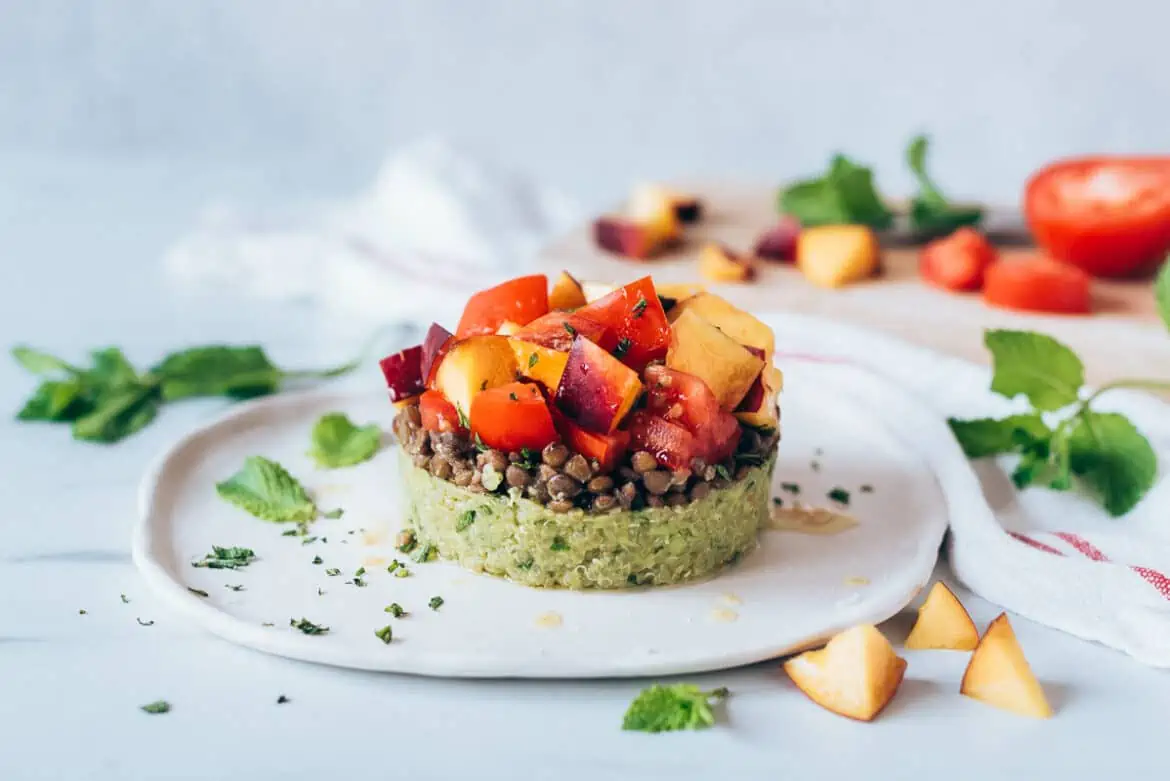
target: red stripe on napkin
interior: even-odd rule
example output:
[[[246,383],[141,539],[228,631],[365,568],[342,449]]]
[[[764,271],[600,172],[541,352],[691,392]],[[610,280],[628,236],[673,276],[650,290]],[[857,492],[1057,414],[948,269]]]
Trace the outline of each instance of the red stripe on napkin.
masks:
[[[1079,535],[1063,532],[1058,532],[1054,534],[1063,540],[1087,557],[1097,562],[1110,562],[1109,558],[1101,551]],[[1130,569],[1145,580],[1152,586],[1165,598],[1170,600],[1170,578],[1158,571],[1143,566],[1131,565]]]
[[[1055,548],[1021,533],[1015,532],[1009,532],[1010,536],[1031,547],[1044,552],[1061,556],[1066,554]]]
[[[1064,532],[1055,532],[1054,536],[1060,538],[1086,557],[1098,562],[1110,562],[1107,556],[1101,551],[1085,539],[1075,534]]]

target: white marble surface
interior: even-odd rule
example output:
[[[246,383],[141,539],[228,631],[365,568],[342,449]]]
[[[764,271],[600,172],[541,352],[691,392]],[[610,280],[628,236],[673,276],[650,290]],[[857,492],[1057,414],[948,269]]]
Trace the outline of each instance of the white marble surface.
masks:
[[[138,480],[149,458],[186,428],[221,411],[222,403],[198,402],[169,408],[145,433],[112,448],[74,443],[65,430],[0,420],[0,751],[0,780],[118,779],[525,778],[880,778],[1019,779],[1117,777],[1164,769],[1170,677],[1141,667],[1126,657],[1017,619],[1017,632],[1059,712],[1051,722],[1032,722],[990,709],[956,694],[965,658],[959,654],[913,652],[901,695],[877,723],[864,725],[837,718],[809,704],[771,664],[695,677],[703,685],[727,685],[734,693],[715,730],[658,736],[620,732],[621,713],[642,682],[453,682],[342,671],[263,656],[188,628],[148,597],[127,552]],[[146,363],[173,346],[215,340],[260,340],[285,363],[311,365],[348,352],[366,326],[323,320],[296,306],[280,309],[221,296],[196,298],[165,289],[156,265],[161,252],[209,195],[224,192],[252,198],[296,193],[299,183],[276,170],[218,169],[164,163],[124,165],[0,158],[0,343],[28,341],[70,356],[100,344],[122,344],[133,359]],[[0,360],[0,409],[14,411],[33,386],[13,363]],[[160,697],[174,704],[170,714],[149,717],[137,707]],[[980,625],[995,615],[993,606],[963,594]],[[907,630],[904,617],[885,627],[896,640]],[[372,367],[353,382],[375,381]]]

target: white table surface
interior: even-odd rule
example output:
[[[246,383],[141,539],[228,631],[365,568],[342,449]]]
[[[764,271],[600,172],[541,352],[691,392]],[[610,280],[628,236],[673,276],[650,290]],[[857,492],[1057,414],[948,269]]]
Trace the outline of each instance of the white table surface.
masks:
[[[1095,778],[1164,769],[1170,758],[1165,716],[1170,710],[1170,678],[1118,654],[1016,618],[1016,630],[1058,713],[1052,721],[1035,722],[990,709],[956,694],[966,655],[940,652],[907,652],[910,667],[898,698],[875,724],[852,723],[811,705],[771,663],[692,678],[703,686],[727,685],[733,693],[717,727],[706,732],[653,736],[619,730],[623,709],[645,682],[460,682],[349,672],[267,657],[186,627],[149,597],[128,553],[138,479],[148,460],[186,428],[221,412],[224,403],[177,404],[140,435],[112,448],[74,443],[65,429],[0,420],[0,756],[0,780],[89,779],[555,778],[833,778],[840,777],[984,779]],[[137,362],[148,363],[170,348],[198,342],[255,340],[268,345],[279,362],[309,366],[347,356],[365,328],[323,319],[306,310],[168,290],[159,271],[159,255],[207,197],[224,192],[264,198],[296,189],[296,184],[260,170],[210,171],[191,164],[122,167],[87,162],[2,160],[0,179],[0,343],[30,342],[72,357],[91,347],[117,343]],[[10,361],[0,361],[0,409],[16,411],[33,383]],[[981,626],[997,612],[991,604],[959,592]],[[174,705],[169,715],[147,716],[138,706],[162,697]],[[884,627],[899,642],[912,616],[905,614]],[[376,382],[372,365],[355,382]]]

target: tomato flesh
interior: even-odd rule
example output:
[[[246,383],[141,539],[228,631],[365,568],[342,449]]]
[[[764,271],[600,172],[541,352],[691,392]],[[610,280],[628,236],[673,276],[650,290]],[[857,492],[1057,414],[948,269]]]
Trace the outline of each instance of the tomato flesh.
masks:
[[[990,242],[978,231],[969,227],[963,227],[946,237],[928,243],[923,249],[920,256],[920,275],[930,284],[950,291],[974,291],[982,287],[986,269],[996,260],[997,254]]]
[[[473,295],[465,307],[455,335],[461,339],[471,335],[494,334],[504,322],[509,321],[523,326],[548,312],[548,285],[546,275],[532,275],[514,279]]]
[[[472,400],[470,418],[472,432],[487,446],[507,452],[513,452],[528,449],[538,451],[559,438],[545,398],[536,385],[516,382],[481,391]]]
[[[1071,266],[1061,264],[1045,257],[1032,256],[1024,258],[1005,260],[993,264],[986,271],[983,293],[985,301],[993,306],[1024,311],[1064,314],[1088,314],[1091,308],[1091,279],[1085,272]]]
[[[609,472],[616,468],[628,450],[630,441],[630,433],[622,430],[615,431],[610,434],[601,434],[585,430],[554,410],[554,419],[557,429],[566,445],[573,451],[579,453],[589,459],[598,461],[600,472]]]
[[[463,435],[467,433],[466,428],[461,423],[457,409],[441,392],[434,390],[428,390],[421,395],[419,401],[419,408],[423,428],[428,431],[440,433],[454,433]]]
[[[699,457],[712,464],[725,460],[735,452],[741,433],[738,420],[731,414],[721,409],[717,398],[701,379],[693,375],[656,364],[646,368],[644,375],[646,390],[646,411],[668,423],[679,426],[691,434],[692,439],[689,443],[672,432],[652,451],[662,464],[674,469],[681,468],[673,465],[680,458],[660,455],[670,448],[670,441],[680,440],[690,448],[690,456],[684,463],[688,465],[690,458]],[[662,426],[657,425],[647,430],[654,432],[668,432]]]
[[[578,310],[577,315],[597,322],[607,327],[613,343],[602,344],[607,350],[615,350],[615,354],[623,363],[640,372],[651,361],[664,359],[671,342],[671,328],[650,277],[645,277],[624,286]]]
[[[651,453],[660,465],[672,470],[690,468],[693,459],[699,455],[695,436],[683,426],[642,409],[631,414],[628,428],[633,448]]]
[[[1060,161],[1044,168],[1031,177],[1025,191],[1025,214],[1037,244],[1055,259],[1078,267],[1096,276],[1128,276],[1152,268],[1170,249],[1170,157],[1092,157]]]

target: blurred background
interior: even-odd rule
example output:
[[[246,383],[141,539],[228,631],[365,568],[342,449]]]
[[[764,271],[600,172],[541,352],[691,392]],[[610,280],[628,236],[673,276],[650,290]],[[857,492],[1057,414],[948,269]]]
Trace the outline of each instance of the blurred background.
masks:
[[[279,182],[283,193],[341,191],[366,183],[387,151],[423,137],[441,136],[564,190],[592,209],[618,199],[631,178],[667,179],[706,173],[771,183],[818,170],[838,148],[872,164],[883,187],[896,195],[911,187],[901,156],[908,137],[920,129],[934,135],[933,167],[956,194],[1015,204],[1026,175],[1048,159],[1073,152],[1154,151],[1164,142],[1170,85],[1157,58],[1170,17],[1170,6],[1145,0],[985,0],[978,2],[823,0],[686,0],[356,1],[214,0],[181,3],[145,0],[0,0],[0,149],[9,166],[34,154],[149,164],[159,160],[251,169]]]

